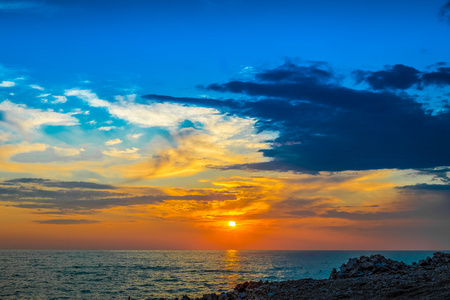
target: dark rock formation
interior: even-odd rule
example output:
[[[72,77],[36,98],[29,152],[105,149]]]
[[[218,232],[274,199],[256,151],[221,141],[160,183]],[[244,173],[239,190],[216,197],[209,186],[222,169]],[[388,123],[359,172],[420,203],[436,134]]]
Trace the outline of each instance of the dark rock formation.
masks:
[[[334,268],[330,276],[330,279],[351,278],[365,276],[379,273],[388,272],[400,272],[406,269],[407,265],[402,262],[393,261],[390,259],[386,259],[383,255],[377,254],[369,257],[363,256],[359,258],[354,258],[350,259],[348,263],[341,266],[338,273]]]
[[[205,295],[200,298],[190,298],[184,295],[183,300],[226,300],[249,299],[255,300],[260,299],[367,299],[375,300],[382,299],[450,299],[450,254],[435,252],[432,258],[428,257],[424,260],[409,265],[388,259],[379,254],[368,257],[353,258],[341,266],[338,271],[333,269],[328,280],[319,280],[307,279],[278,282],[247,282],[236,285],[235,289],[226,293]]]

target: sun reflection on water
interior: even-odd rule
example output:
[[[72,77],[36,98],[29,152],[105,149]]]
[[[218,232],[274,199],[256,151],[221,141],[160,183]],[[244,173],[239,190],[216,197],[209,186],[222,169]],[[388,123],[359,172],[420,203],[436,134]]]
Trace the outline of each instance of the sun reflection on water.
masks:
[[[241,271],[242,271],[242,266],[240,257],[239,252],[238,250],[226,250],[224,254],[223,264],[222,268],[224,272],[222,273],[225,280],[230,288],[234,288],[234,286],[238,283]]]

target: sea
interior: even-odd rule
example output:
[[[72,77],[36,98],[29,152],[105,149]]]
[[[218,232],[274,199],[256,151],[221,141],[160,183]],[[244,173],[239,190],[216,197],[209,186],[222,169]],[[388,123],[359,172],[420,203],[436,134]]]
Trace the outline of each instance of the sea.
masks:
[[[122,250],[118,251],[54,250],[0,250],[0,299],[129,299],[171,299],[185,295],[199,297],[205,294],[232,290],[236,284],[248,281],[276,281],[295,280],[307,278],[320,279],[328,278],[332,269],[339,267],[353,257],[368,256],[379,253],[389,258],[410,264],[433,255],[433,251],[263,251],[219,250],[209,251],[205,250],[135,251]]]

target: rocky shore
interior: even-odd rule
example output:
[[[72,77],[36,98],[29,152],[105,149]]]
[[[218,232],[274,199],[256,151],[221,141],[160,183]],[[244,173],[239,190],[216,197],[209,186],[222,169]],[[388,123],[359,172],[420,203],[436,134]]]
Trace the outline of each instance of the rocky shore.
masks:
[[[270,299],[394,299],[450,299],[450,254],[435,252],[432,258],[428,257],[410,265],[388,259],[381,255],[363,256],[359,258],[353,258],[341,266],[339,270],[333,269],[329,279],[319,280],[307,279],[278,282],[247,282],[239,284],[233,290],[226,293],[204,295],[200,298],[191,298],[184,296],[176,300],[199,300]]]

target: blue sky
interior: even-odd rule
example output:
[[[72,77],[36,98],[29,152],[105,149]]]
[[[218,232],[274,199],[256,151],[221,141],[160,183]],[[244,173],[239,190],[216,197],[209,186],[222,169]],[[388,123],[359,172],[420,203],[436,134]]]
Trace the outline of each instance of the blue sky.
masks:
[[[14,1],[18,3],[14,10],[4,2],[0,27],[5,28],[0,55],[8,59],[2,64],[26,69],[42,81],[57,82],[60,86],[78,78],[100,81],[117,80],[117,84],[132,88],[137,85],[146,92],[159,91],[182,96],[188,88],[190,94],[198,93],[193,87],[198,84],[227,80],[246,66],[258,67],[279,64],[285,57],[298,58],[307,61],[325,61],[340,69],[347,71],[356,68],[372,69],[398,63],[423,68],[433,63],[447,60],[447,37],[450,30],[446,23],[440,20],[438,13],[443,1],[381,1],[374,2],[348,1],[280,1],[276,4],[272,1],[163,1],[163,4],[151,1]]]
[[[130,248],[233,248],[270,249],[280,235],[295,240],[278,244],[281,249],[332,249],[333,236],[349,243],[334,245],[338,248],[428,249],[449,248],[450,241],[443,229],[449,226],[446,213],[450,212],[449,175],[450,119],[449,105],[450,85],[450,1],[255,1],[251,0],[89,1],[23,1],[0,1],[0,26],[2,33],[0,56],[0,198],[6,225],[19,224],[14,234],[3,232],[3,247],[34,247],[21,237],[31,228],[49,241],[49,247],[66,248],[48,228],[70,226],[92,229],[97,248],[116,248],[123,234],[111,239],[99,239],[107,228],[135,230]],[[255,240],[237,240],[229,231],[230,242],[220,241],[223,225],[233,218],[239,225],[233,230],[254,234]],[[156,243],[141,241],[138,233],[143,229],[160,232]],[[76,245],[85,245],[81,229],[66,235]],[[181,231],[193,239],[189,245],[174,241]],[[367,238],[363,230],[373,232],[373,238]]]

